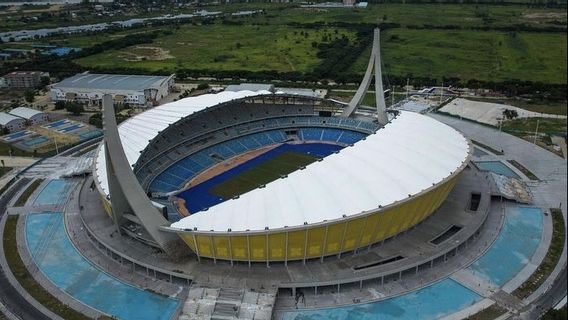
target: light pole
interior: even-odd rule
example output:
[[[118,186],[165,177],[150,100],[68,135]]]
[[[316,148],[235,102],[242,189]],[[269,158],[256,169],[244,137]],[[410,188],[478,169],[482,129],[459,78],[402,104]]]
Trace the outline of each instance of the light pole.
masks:
[[[533,143],[534,144],[536,144],[537,140],[538,133],[539,123],[539,119],[537,119],[537,122],[535,132]]]

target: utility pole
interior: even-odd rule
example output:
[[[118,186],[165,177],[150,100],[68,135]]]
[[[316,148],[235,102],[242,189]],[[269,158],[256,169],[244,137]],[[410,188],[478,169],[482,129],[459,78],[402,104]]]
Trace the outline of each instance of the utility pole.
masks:
[[[536,144],[537,140],[539,125],[539,119],[537,119],[537,122],[535,132],[533,144]]]
[[[406,91],[406,97],[404,98],[408,99],[409,91],[409,78],[407,78]]]
[[[394,90],[394,86],[390,87],[392,88],[391,91],[391,108],[395,103],[395,99],[394,94],[395,94]]]
[[[442,103],[443,99],[443,95],[444,85],[442,81],[442,84],[440,94],[440,106]]]

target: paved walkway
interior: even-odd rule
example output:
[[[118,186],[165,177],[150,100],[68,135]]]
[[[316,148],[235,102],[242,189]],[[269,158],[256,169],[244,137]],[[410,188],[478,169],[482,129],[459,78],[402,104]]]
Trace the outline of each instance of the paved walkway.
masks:
[[[437,114],[430,114],[430,116],[451,126],[462,132],[468,137],[497,150],[503,150],[503,155],[491,155],[490,157],[504,161],[514,159],[538,177],[540,181],[525,180],[533,196],[534,205],[547,210],[551,208],[562,208],[564,220],[567,221],[567,172],[566,159],[560,157],[529,142],[491,128],[467,121],[460,120],[455,118]],[[546,254],[550,240],[552,224],[549,217],[543,221],[545,230],[543,240],[531,260],[532,264],[527,266],[511,281],[504,286],[505,290],[510,292],[523,283],[537,267]],[[525,299],[524,304],[531,303],[553,286],[555,280],[561,272],[566,272],[567,247],[565,242],[564,248],[558,264],[549,277],[532,295]],[[486,307],[479,305],[481,310]]]

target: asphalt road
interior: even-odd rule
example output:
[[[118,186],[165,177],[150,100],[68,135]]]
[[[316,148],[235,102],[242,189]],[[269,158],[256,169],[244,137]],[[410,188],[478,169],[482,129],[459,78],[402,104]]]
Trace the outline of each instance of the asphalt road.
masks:
[[[14,314],[20,318],[26,320],[28,319],[33,320],[49,320],[49,318],[47,317],[21,296],[15,288],[9,282],[1,266],[0,267],[0,299],[5,306]],[[6,212],[8,202],[14,195],[30,181],[29,179],[21,179],[8,191],[0,198],[0,216],[3,216]],[[4,257],[0,257],[0,259],[4,259]]]
[[[547,292],[538,298],[524,310],[514,319],[521,319],[525,320],[539,319],[547,311],[553,307],[566,295],[567,289],[567,266],[568,265],[564,264],[563,269],[555,280],[553,284]]]

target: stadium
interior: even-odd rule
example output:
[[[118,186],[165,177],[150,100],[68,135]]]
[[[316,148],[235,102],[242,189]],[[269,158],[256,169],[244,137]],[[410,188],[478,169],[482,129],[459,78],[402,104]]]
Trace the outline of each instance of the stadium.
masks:
[[[121,233],[173,255],[190,252],[201,258],[251,262],[284,262],[320,258],[360,249],[392,237],[416,225],[428,217],[443,203],[469,161],[471,150],[469,142],[457,131],[426,116],[404,111],[386,112],[382,90],[377,90],[377,110],[360,108],[361,100],[369,86],[373,66],[380,65],[377,42],[369,64],[368,72],[352,102],[345,104],[334,100],[264,91],[225,92],[191,97],[157,107],[129,119],[117,128],[111,99],[105,106],[105,143],[99,147],[93,175],[105,209]],[[382,88],[382,81],[377,81],[376,88]],[[180,237],[186,246],[180,246]]]

